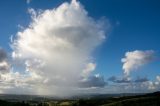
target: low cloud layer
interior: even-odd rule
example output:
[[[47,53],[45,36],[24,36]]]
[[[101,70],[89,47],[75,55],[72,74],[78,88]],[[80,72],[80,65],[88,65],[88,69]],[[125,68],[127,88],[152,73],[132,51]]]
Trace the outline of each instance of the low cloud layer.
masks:
[[[146,82],[150,80],[146,77],[140,78],[142,77],[137,77],[137,78],[134,82],[138,83],[141,82]]]
[[[133,79],[129,77],[124,77],[120,78],[115,76],[111,76],[113,77],[108,78],[108,81],[115,83],[140,83],[149,81],[150,80],[146,77],[138,77],[134,79]]]
[[[111,92],[122,93],[144,93],[158,91],[160,87],[160,80],[158,80],[158,76],[159,77],[158,75],[155,81],[152,81],[150,80],[146,77],[138,77],[134,78],[128,77],[117,77],[113,76],[109,78],[108,81],[111,84],[108,86],[111,86],[113,91]]]
[[[98,87],[105,87],[106,83],[107,84],[104,79],[103,77],[98,74],[97,74],[93,76],[88,77],[90,78],[84,79],[81,81],[80,81],[79,85],[81,86],[79,87],[85,88],[83,87],[87,88]]]
[[[147,83],[146,84],[151,91],[153,90],[154,91],[159,91],[160,89],[160,75],[157,75],[155,81],[150,81]]]
[[[128,52],[125,54],[125,58],[122,58],[121,60],[123,64],[123,68],[124,72],[125,75],[129,75],[131,71],[135,70],[148,63],[152,61],[153,61],[154,57],[154,51],[150,50],[145,51],[135,50],[136,51]]]
[[[108,82],[109,81],[116,83],[130,83],[131,81],[132,80],[128,77],[118,78],[115,76],[111,76],[113,77],[108,78]]]
[[[93,59],[92,54],[96,47],[100,45],[106,38],[106,31],[108,31],[109,23],[105,20],[95,20],[89,16],[87,12],[81,4],[75,0],[70,3],[64,3],[58,7],[53,9],[41,11],[36,11],[33,9],[29,9],[29,13],[31,14],[32,20],[28,28],[24,28],[24,30],[17,33],[16,38],[12,43],[12,50],[13,48],[12,56],[14,63],[13,70],[4,76],[8,79],[12,79],[12,81],[8,80],[9,83],[13,83],[15,87],[14,87],[5,91],[11,92],[15,89],[12,88],[21,88],[24,93],[27,92],[38,94],[47,94],[60,96],[70,95],[78,92],[74,89],[81,88],[104,87],[106,83],[105,82],[103,76],[96,74],[95,76],[92,72],[96,69],[96,64]],[[11,77],[17,77],[15,79]]]

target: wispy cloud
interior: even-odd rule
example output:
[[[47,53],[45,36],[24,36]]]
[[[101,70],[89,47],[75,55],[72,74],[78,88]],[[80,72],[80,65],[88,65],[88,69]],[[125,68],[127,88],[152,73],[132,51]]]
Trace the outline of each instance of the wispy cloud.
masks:
[[[26,3],[29,4],[31,4],[29,3],[33,0],[26,0]]]

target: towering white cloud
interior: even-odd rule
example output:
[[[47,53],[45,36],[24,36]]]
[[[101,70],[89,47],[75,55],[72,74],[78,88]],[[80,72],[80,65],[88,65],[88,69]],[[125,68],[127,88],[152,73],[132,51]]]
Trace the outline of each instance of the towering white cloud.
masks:
[[[90,83],[92,87],[102,85],[104,83],[104,79],[97,76],[92,78],[91,72],[96,68],[96,65],[92,63],[92,53],[95,49],[98,46],[106,39],[105,34],[108,23],[104,24],[105,22],[102,20],[95,21],[92,17],[89,17],[87,12],[80,3],[74,0],[70,3],[64,3],[57,8],[49,10],[38,12],[33,9],[29,9],[29,11],[32,15],[32,21],[29,26],[29,27],[17,33],[17,38],[13,42],[12,46],[13,50],[12,56],[14,60],[20,63],[19,67],[22,66],[22,70],[25,66],[26,70],[24,73],[29,76],[22,80],[27,84],[33,84],[34,87],[36,87],[37,92],[41,94],[56,94],[60,93],[64,94],[68,89],[67,93],[71,92],[72,89],[67,87],[77,87],[83,85],[80,81],[83,80],[83,83]],[[96,84],[93,83],[96,79]],[[103,83],[101,84],[97,84],[98,83]],[[82,79],[86,79],[86,81]]]
[[[131,71],[137,69],[146,64],[150,62],[154,59],[154,52],[153,50],[149,50],[145,51],[135,50],[136,51],[128,52],[125,54],[125,58],[122,58],[121,60],[123,64],[123,69],[125,74],[128,75],[129,75]]]

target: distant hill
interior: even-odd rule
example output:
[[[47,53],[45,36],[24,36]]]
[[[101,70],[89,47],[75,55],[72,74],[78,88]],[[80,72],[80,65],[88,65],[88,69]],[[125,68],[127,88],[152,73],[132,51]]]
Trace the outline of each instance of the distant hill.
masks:
[[[150,93],[146,94],[146,96],[160,96],[160,91],[156,91],[158,92]]]
[[[160,92],[158,91],[159,92],[150,93],[142,95],[135,96],[121,97],[116,100],[113,100],[113,102],[107,104],[101,105],[104,106],[160,106]]]
[[[63,98],[57,98],[40,96],[32,95],[0,95],[0,106],[160,106],[160,93],[159,91],[157,92],[145,94],[134,94],[130,93],[126,94],[108,94],[110,95],[105,94],[101,95],[99,94],[85,95],[81,96],[77,96],[73,99],[71,98],[66,99],[68,98],[61,99]]]
[[[121,98],[121,100],[110,102],[112,103],[105,104],[101,106],[160,106],[160,96],[154,95],[146,95],[148,96],[144,95],[146,96],[140,96],[134,97],[124,98],[126,99]]]
[[[127,96],[122,96],[122,95],[120,96],[108,98],[101,98],[101,99],[99,98],[95,99],[97,98],[86,100],[82,99],[78,101],[73,105],[76,106],[160,106],[160,92],[155,92],[153,93],[144,94],[129,96],[131,95]]]

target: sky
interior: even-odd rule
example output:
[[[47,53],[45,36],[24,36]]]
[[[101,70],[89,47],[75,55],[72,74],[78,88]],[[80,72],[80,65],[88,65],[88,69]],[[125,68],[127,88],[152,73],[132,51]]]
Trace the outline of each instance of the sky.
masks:
[[[160,38],[160,0],[132,0],[128,1],[124,0],[100,0],[102,1],[94,0],[95,1],[87,0],[11,0],[13,1],[5,0],[0,1],[0,80],[0,93],[15,94],[35,94],[39,95],[68,96],[91,93],[100,93],[104,94],[113,93],[137,93],[152,92],[160,90],[160,74],[159,70],[160,62],[160,50],[159,46]]]

